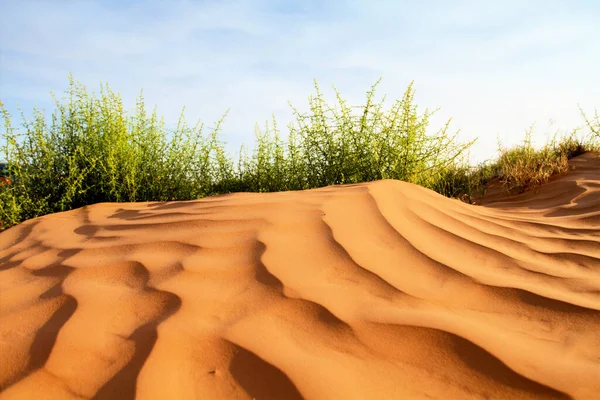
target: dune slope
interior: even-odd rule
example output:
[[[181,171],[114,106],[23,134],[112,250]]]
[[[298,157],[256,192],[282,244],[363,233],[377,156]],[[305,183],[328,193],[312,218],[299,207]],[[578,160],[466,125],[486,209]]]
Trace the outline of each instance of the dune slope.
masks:
[[[600,391],[600,157],[589,153],[572,160],[574,170],[534,192],[482,206],[470,206],[405,182],[383,181],[298,192],[226,195],[186,202],[119,204],[101,204],[30,220],[0,234],[0,398],[285,399],[463,399],[594,399]]]

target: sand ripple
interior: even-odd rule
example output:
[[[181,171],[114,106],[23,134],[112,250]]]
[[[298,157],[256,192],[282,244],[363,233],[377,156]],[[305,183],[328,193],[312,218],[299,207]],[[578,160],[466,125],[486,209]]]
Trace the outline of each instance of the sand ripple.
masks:
[[[287,399],[402,399],[597,399],[600,392],[600,158],[590,153],[572,160],[573,171],[534,192],[506,201],[492,198],[484,207],[470,206],[410,184],[391,180],[298,192],[228,195],[187,202],[119,204],[100,204],[34,219],[0,234],[0,398]]]

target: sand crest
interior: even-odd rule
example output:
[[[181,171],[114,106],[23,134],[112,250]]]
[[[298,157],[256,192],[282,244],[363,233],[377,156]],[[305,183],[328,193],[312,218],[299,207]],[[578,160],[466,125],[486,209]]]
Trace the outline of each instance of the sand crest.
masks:
[[[274,399],[597,399],[600,392],[600,155],[589,153],[571,160],[574,170],[533,192],[505,201],[501,196],[491,197],[485,206],[471,206],[407,183],[391,180],[297,192],[227,195],[186,202],[100,204],[30,220],[0,234],[0,398]]]

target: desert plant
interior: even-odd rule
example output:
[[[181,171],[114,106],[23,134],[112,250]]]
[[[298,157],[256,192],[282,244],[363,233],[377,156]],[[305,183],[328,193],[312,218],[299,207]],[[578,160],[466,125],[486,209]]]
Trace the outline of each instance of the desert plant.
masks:
[[[532,126],[526,131],[525,138],[522,145],[508,149],[499,144],[500,157],[497,163],[500,173],[500,181],[509,194],[517,194],[544,183],[548,182],[551,177],[565,173],[569,168],[568,160],[592,148],[576,136],[578,130],[574,130],[571,134],[560,137],[556,133],[541,149],[535,149],[531,141]]]
[[[11,172],[19,179],[1,192],[0,219],[11,225],[16,222],[53,212],[62,211],[100,202],[139,201],[165,201],[175,199],[190,199],[213,193],[215,178],[227,175],[228,161],[224,155],[224,144],[218,141],[218,133],[222,120],[218,122],[211,135],[202,136],[203,125],[199,123],[190,129],[182,115],[170,141],[166,140],[167,131],[163,120],[158,118],[155,110],[151,115],[146,112],[142,96],[138,97],[135,113],[130,116],[124,109],[120,96],[112,91],[107,85],[103,85],[99,96],[88,93],[85,87],[70,77],[66,100],[62,101],[54,97],[56,107],[48,123],[41,110],[35,108],[32,121],[23,115],[25,133],[20,133],[11,125],[11,116],[0,102],[4,126],[2,136],[5,140],[3,151]]]
[[[590,132],[591,140],[596,147],[600,147],[600,116],[598,112],[598,109],[594,109],[594,114],[590,117],[585,113],[581,107],[579,107],[581,114],[585,121],[586,125]]]
[[[296,120],[289,125],[289,138],[287,143],[282,142],[274,120],[272,129],[267,123],[265,131],[257,130],[257,147],[249,166],[248,175],[253,187],[258,191],[302,189],[338,184],[365,182],[382,179],[400,179],[430,187],[434,187],[438,178],[435,172],[456,165],[459,156],[473,143],[459,144],[455,142],[456,134],[449,135],[449,122],[439,131],[432,135],[427,132],[430,117],[433,113],[426,110],[420,115],[414,102],[413,84],[409,85],[403,97],[395,102],[389,111],[383,111],[384,98],[379,102],[375,102],[375,90],[379,80],[367,94],[365,106],[349,106],[336,89],[337,107],[331,107],[325,101],[315,80],[316,95],[309,97],[309,113],[302,113],[291,105]]]
[[[131,115],[126,111],[119,95],[105,85],[101,85],[100,95],[90,93],[70,76],[65,99],[54,97],[55,109],[48,122],[40,109],[34,109],[32,119],[23,117],[23,134],[13,127],[10,115],[0,101],[0,112],[4,123],[2,152],[14,182],[0,187],[0,230],[33,217],[101,202],[115,202],[188,200],[210,195],[243,191],[266,192],[307,189],[336,184],[356,183],[387,179],[405,180],[470,203],[483,195],[489,181],[498,177],[509,193],[519,193],[567,170],[569,158],[598,147],[600,120],[597,112],[590,119],[582,112],[592,138],[584,141],[575,134],[552,140],[539,150],[533,147],[529,130],[523,144],[510,149],[500,147],[500,159],[473,167],[469,165],[466,153],[473,142],[457,143],[457,132],[450,133],[450,120],[436,132],[429,132],[429,120],[437,110],[420,112],[414,100],[413,82],[389,108],[385,108],[385,96],[379,101],[375,97],[379,79],[367,92],[365,105],[351,107],[334,87],[336,105],[327,104],[316,80],[314,84],[316,94],[309,97],[307,113],[290,104],[295,120],[289,124],[287,138],[282,134],[274,117],[262,130],[257,126],[255,130],[256,142],[252,153],[243,145],[236,161],[226,151],[220,135],[226,112],[206,136],[202,122],[189,127],[182,109],[176,128],[169,131],[155,109],[148,114],[141,92]]]

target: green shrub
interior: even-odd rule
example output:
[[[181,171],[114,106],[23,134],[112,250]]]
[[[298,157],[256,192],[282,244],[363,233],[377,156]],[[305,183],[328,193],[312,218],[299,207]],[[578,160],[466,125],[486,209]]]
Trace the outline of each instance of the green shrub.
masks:
[[[509,193],[517,193],[544,182],[552,176],[566,171],[568,159],[587,150],[598,148],[600,125],[598,111],[591,119],[582,113],[590,130],[591,140],[583,141],[573,135],[552,141],[540,150],[534,150],[528,131],[524,145],[509,149],[500,148],[500,159],[470,167],[465,153],[473,143],[456,143],[456,135],[449,132],[450,120],[434,134],[428,132],[430,118],[436,110],[419,112],[414,100],[413,83],[409,85],[402,97],[394,102],[388,110],[384,109],[385,96],[377,102],[375,92],[379,81],[367,92],[365,105],[349,106],[334,87],[337,103],[332,107],[326,103],[315,80],[316,95],[309,97],[309,111],[304,114],[290,104],[296,120],[289,125],[289,135],[283,137],[274,118],[262,129],[255,127],[256,143],[251,155],[243,145],[237,158],[228,155],[219,136],[226,113],[206,136],[202,122],[189,127],[182,110],[176,129],[170,133],[155,110],[148,114],[141,93],[132,114],[126,112],[120,97],[104,84],[97,96],[70,77],[66,99],[60,100],[54,97],[56,107],[48,122],[40,109],[34,109],[32,120],[23,115],[23,134],[12,126],[11,117],[1,101],[0,108],[4,124],[2,151],[15,182],[0,188],[0,229],[12,226],[30,218],[101,202],[122,202],[188,200],[216,194],[236,192],[269,192],[315,188],[329,185],[366,182],[384,179],[405,180],[470,203],[484,194],[489,181],[499,177]]]
[[[595,149],[600,148],[600,116],[597,109],[594,110],[594,115],[588,118],[584,111],[580,107],[580,112],[586,123],[586,125],[589,130],[590,138],[590,142],[594,145]]]
[[[130,116],[125,112],[120,96],[111,91],[107,85],[102,87],[99,96],[89,95],[84,86],[71,79],[66,101],[62,102],[55,98],[56,108],[48,122],[41,111],[35,108],[32,121],[23,116],[25,133],[19,133],[11,126],[11,117],[0,102],[5,129],[1,136],[5,139],[4,155],[8,162],[10,171],[19,178],[1,192],[0,219],[10,225],[38,216],[101,202],[165,201],[175,199],[188,199],[211,194],[213,181],[218,174],[226,173],[227,166],[222,163],[223,145],[217,138],[221,120],[209,136],[202,136],[203,125],[199,124],[189,128],[182,114],[170,141],[166,140],[164,121],[158,118],[155,111],[148,115],[141,94],[137,101],[135,112]]]
[[[420,115],[414,102],[414,91],[411,83],[403,97],[395,102],[389,111],[383,111],[384,98],[379,103],[375,101],[375,90],[379,80],[367,94],[366,105],[357,107],[350,107],[336,89],[337,107],[327,105],[315,80],[316,95],[309,98],[309,113],[302,113],[292,106],[296,119],[289,127],[289,137],[287,143],[282,140],[275,121],[271,127],[267,123],[264,132],[257,128],[257,145],[253,158],[240,160],[245,167],[244,174],[252,191],[297,190],[339,184],[365,182],[383,179],[399,179],[433,188],[439,178],[435,172],[455,166],[459,157],[473,143],[459,144],[455,143],[456,134],[449,135],[449,123],[433,135],[426,133],[432,113],[426,110]],[[353,109],[359,109],[359,113],[353,113]]]
[[[500,156],[497,165],[500,172],[500,181],[506,189],[509,194],[518,194],[547,182],[551,177],[565,173],[569,170],[568,160],[589,150],[593,149],[593,146],[576,137],[577,130],[559,139],[556,135],[540,149],[536,151],[531,142],[532,127],[526,133],[525,139],[522,145],[507,149],[499,145]]]

